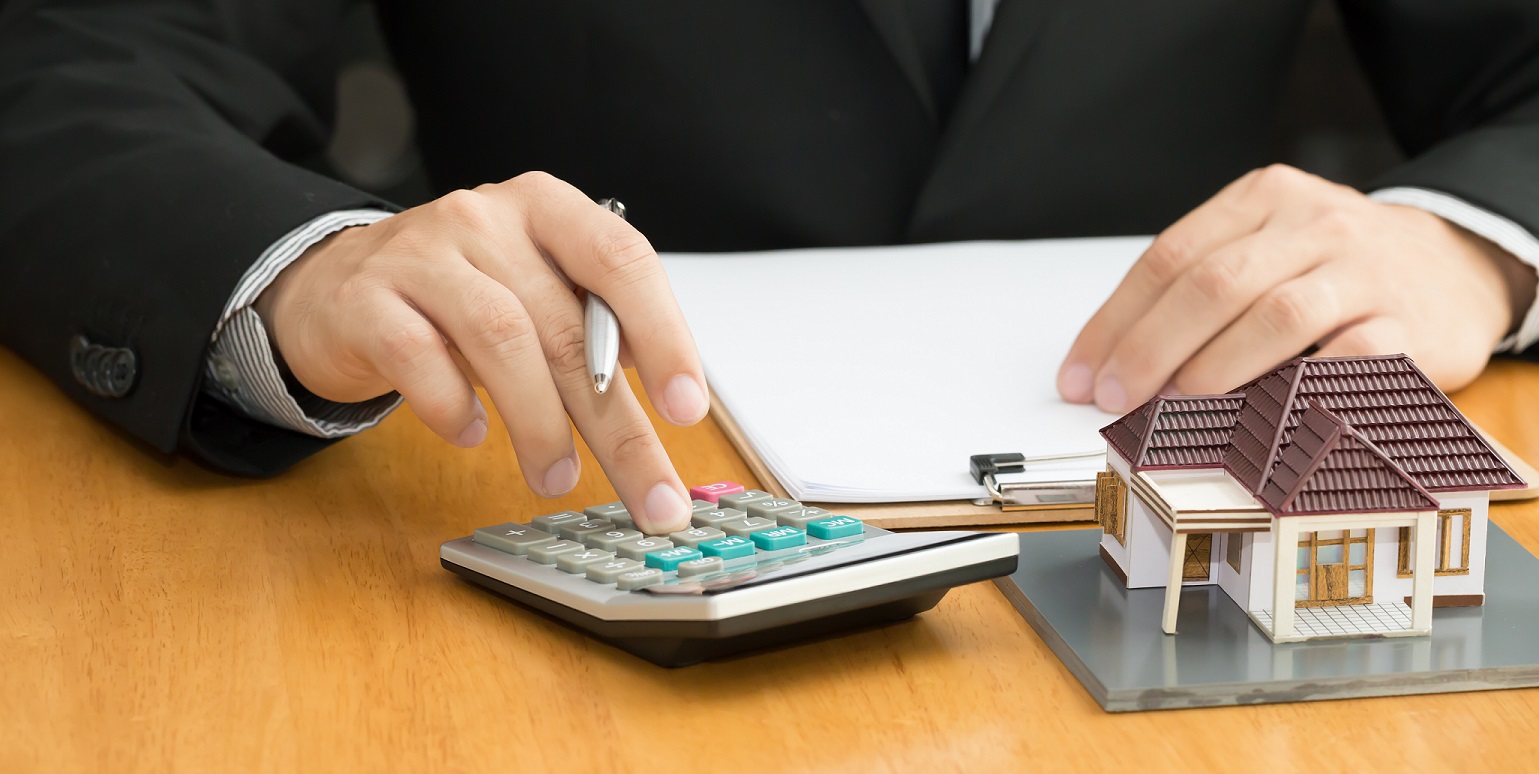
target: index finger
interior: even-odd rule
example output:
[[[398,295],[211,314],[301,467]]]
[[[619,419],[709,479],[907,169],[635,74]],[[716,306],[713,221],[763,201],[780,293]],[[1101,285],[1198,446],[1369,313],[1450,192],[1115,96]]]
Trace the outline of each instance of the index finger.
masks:
[[[1060,367],[1057,381],[1060,394],[1071,403],[1089,403],[1094,399],[1095,377],[1118,342],[1138,320],[1142,319],[1176,279],[1204,257],[1246,235],[1259,230],[1266,221],[1267,209],[1247,194],[1261,176],[1278,173],[1259,169],[1236,180],[1162,232],[1141,256],[1113,292],[1081,330]]]
[[[529,236],[574,283],[605,298],[619,319],[627,347],[649,395],[665,420],[684,426],[701,420],[708,410],[707,387],[695,344],[655,250],[641,232],[621,218],[598,205],[575,188],[549,177],[535,177],[518,190],[524,201]]]

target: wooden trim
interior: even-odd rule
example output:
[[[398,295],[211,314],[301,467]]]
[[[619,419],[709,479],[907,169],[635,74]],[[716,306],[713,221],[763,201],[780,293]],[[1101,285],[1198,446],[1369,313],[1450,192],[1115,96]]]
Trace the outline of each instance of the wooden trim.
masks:
[[[1372,604],[1373,594],[1375,527],[1358,527],[1367,534],[1361,538],[1350,535],[1354,528],[1331,529],[1324,531],[1340,532],[1342,537],[1319,539],[1319,530],[1311,531],[1307,540],[1300,536],[1295,549],[1293,557],[1295,584],[1299,575],[1308,575],[1309,599],[1295,601],[1295,607],[1321,607]],[[1318,561],[1318,553],[1321,546],[1339,546],[1341,551],[1341,566],[1345,569],[1346,581],[1350,586],[1351,572],[1362,572],[1364,583],[1363,596],[1338,599],[1319,599],[1321,592],[1320,565]],[[1309,568],[1300,571],[1296,566],[1296,548],[1304,548],[1308,551]],[[1351,547],[1365,543],[1364,559],[1362,563],[1352,562]]]
[[[1227,533],[1225,539],[1225,561],[1237,574],[1242,572],[1243,554],[1243,533]]]
[[[1438,544],[1436,549],[1437,565],[1433,576],[1466,576],[1470,574],[1469,559],[1473,514],[1470,508],[1438,510]],[[1402,527],[1399,532],[1396,576],[1400,578],[1413,578],[1411,563],[1411,529]],[[1454,516],[1462,517],[1460,565],[1450,567],[1452,556],[1452,535],[1451,522]]]
[[[1413,577],[1411,565],[1411,541],[1412,529],[1408,527],[1400,527],[1398,537],[1398,554],[1396,574],[1397,578],[1408,578]]]
[[[1098,545],[1100,557],[1120,581],[1125,588],[1128,584],[1128,577],[1125,572],[1108,551],[1104,545]]]
[[[1475,607],[1483,605],[1484,594],[1470,594],[1468,595],[1434,595],[1432,602],[1432,608],[1453,607]],[[1408,596],[1404,598],[1406,605],[1412,605],[1412,597]]]

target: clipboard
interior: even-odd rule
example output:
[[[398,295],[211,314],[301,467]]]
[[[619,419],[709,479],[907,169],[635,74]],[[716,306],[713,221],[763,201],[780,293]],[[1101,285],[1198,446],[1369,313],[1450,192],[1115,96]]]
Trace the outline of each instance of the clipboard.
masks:
[[[971,499],[896,503],[809,503],[835,512],[852,516],[884,529],[957,527],[1065,523],[1095,523],[1094,503],[1076,504],[1013,506],[1006,510],[996,503],[979,504]],[[711,415],[765,490],[779,497],[790,499],[790,495],[773,475],[746,438],[731,415],[712,391]],[[1539,471],[1496,440],[1482,428],[1475,426],[1485,439],[1528,484],[1525,488],[1491,491],[1491,502],[1518,501],[1539,498]],[[959,468],[967,462],[958,460]]]

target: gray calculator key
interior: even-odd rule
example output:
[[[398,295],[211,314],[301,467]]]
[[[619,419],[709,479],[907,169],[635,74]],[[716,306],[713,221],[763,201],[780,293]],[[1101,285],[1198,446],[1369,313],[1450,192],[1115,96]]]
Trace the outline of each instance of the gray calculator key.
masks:
[[[636,589],[663,582],[664,574],[656,568],[644,568],[621,573],[616,580],[618,589],[624,591]]]
[[[642,533],[633,529],[616,528],[602,532],[589,533],[583,538],[583,542],[587,545],[601,550],[612,551],[620,544],[644,537]]]
[[[774,520],[776,514],[783,511],[788,511],[803,506],[798,501],[782,498],[770,498],[750,502],[745,505],[745,509],[750,516]]]
[[[590,520],[601,521],[608,521],[617,525],[628,528],[634,527],[634,521],[622,502],[617,501],[601,505],[592,506],[584,509],[584,513]]]
[[[759,517],[749,517],[749,518],[723,524],[720,528],[729,535],[747,538],[751,533],[774,528],[778,526],[773,520]]]
[[[722,524],[743,519],[747,516],[746,512],[738,509],[725,508],[719,510],[695,513],[692,518],[692,524],[697,527],[714,527],[719,528]]]
[[[674,544],[669,539],[657,537],[646,537],[617,545],[614,550],[619,556],[629,559],[640,561],[644,560],[645,554],[654,551],[672,548]]]
[[[722,530],[711,527],[697,527],[670,534],[669,537],[675,544],[695,548],[702,542],[719,539],[726,536]]]
[[[799,506],[799,507],[780,511],[774,514],[774,519],[779,525],[793,527],[806,532],[806,525],[810,522],[832,517],[833,513],[825,509],[808,506]]]
[[[677,573],[680,578],[694,577],[724,571],[724,562],[720,557],[703,557],[682,562],[677,567]]]
[[[692,501],[692,513],[697,514],[708,511],[716,510],[717,505],[711,502],[697,499]]]
[[[510,522],[490,527],[479,528],[474,531],[473,538],[474,542],[503,552],[519,556],[526,555],[530,548],[556,541],[556,536],[529,526]]]
[[[581,551],[586,548],[580,543],[569,540],[558,540],[558,541],[530,548],[528,552],[528,559],[538,563],[548,565],[555,564],[558,557],[563,554]]]
[[[718,498],[718,506],[722,508],[730,508],[742,510],[747,502],[774,497],[770,493],[759,490],[748,490],[744,492],[727,495],[723,495]]]
[[[590,581],[602,584],[615,583],[620,574],[645,568],[644,564],[639,561],[617,557],[603,562],[589,565],[585,577]]]
[[[560,534],[561,538],[583,542],[587,535],[616,529],[616,525],[608,521],[594,520],[563,524],[560,528]]]
[[[557,557],[556,564],[557,568],[565,572],[575,574],[584,574],[589,566],[614,559],[614,553],[589,548],[582,551],[563,554]]]
[[[568,523],[583,521],[588,518],[583,514],[575,511],[564,511],[559,513],[538,517],[531,521],[531,525],[538,529],[554,534],[558,534],[560,525]]]

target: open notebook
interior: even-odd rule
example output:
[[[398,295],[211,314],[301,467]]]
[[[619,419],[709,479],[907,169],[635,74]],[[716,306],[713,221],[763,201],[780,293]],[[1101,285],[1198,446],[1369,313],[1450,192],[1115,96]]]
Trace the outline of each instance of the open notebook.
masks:
[[[664,255],[666,268],[698,343],[712,389],[754,452],[792,498],[819,503],[878,503],[972,499],[987,495],[968,475],[969,455],[1017,451],[1031,456],[1104,450],[1096,430],[1115,419],[1093,408],[1066,404],[1056,395],[1055,372],[1075,335],[1147,245],[1149,238],[1111,238],[742,253]],[[1036,467],[1029,475],[1046,479],[1092,479],[1104,460],[1080,460]]]

